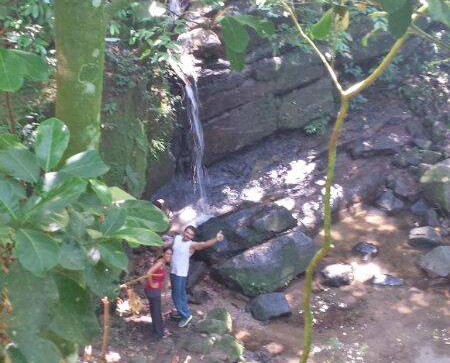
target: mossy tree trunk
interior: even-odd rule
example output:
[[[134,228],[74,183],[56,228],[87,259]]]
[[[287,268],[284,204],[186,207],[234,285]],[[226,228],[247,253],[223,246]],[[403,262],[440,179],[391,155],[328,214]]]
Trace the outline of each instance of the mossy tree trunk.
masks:
[[[68,125],[71,135],[70,143],[66,155],[70,156],[84,150],[98,147],[100,136],[100,118],[103,81],[105,37],[105,0],[55,0],[55,21],[57,65],[57,83],[56,116]]]

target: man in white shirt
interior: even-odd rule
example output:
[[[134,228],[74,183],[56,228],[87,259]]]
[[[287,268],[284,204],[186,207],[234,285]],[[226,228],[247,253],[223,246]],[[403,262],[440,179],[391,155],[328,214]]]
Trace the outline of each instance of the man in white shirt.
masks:
[[[216,237],[205,242],[193,242],[192,240],[196,234],[196,228],[192,226],[189,226],[184,229],[183,235],[177,235],[172,242],[165,243],[165,246],[171,246],[173,250],[170,279],[171,279],[172,297],[175,306],[181,317],[181,322],[177,325],[180,327],[184,327],[188,325],[192,318],[189,308],[186,288],[190,256],[196,251],[208,248],[225,239],[221,230],[217,233]]]

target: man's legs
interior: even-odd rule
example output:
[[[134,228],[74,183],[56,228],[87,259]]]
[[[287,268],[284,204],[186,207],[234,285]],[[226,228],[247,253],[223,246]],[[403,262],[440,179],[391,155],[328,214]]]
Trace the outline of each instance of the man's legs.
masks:
[[[181,293],[180,300],[181,304],[180,309],[180,313],[184,319],[188,318],[191,315],[188,304],[187,289],[187,277],[179,277],[181,280]]]
[[[181,315],[181,284],[180,277],[179,277],[174,274],[170,274],[171,286],[172,299],[175,307],[178,313]]]

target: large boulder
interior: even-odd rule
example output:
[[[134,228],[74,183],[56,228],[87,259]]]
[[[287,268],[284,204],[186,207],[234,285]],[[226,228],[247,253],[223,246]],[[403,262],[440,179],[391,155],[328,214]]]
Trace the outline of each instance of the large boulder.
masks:
[[[438,206],[447,213],[450,214],[450,158],[434,165],[424,173],[420,179],[420,181],[425,197],[432,203]]]
[[[255,296],[262,293],[272,292],[284,286],[294,278],[305,271],[309,263],[317,250],[311,238],[307,236],[297,227],[293,231],[272,239],[260,245],[251,248],[216,267],[219,277],[228,285],[239,289],[245,294],[249,296]]]
[[[254,318],[261,321],[264,321],[284,316],[290,315],[292,312],[290,308],[289,304],[284,294],[279,292],[271,293],[262,294],[256,297],[250,301],[250,310]]]
[[[442,238],[440,234],[433,228],[429,226],[425,226],[427,227],[422,227],[414,228],[410,231],[409,235],[408,242],[411,246],[422,248],[426,248],[435,247],[442,244]]]
[[[420,261],[420,266],[428,273],[433,276],[448,277],[450,276],[450,246],[441,246],[435,248],[423,256]]]
[[[221,229],[224,233],[225,239],[214,246],[198,253],[198,257],[212,264],[220,263],[229,258],[272,237],[276,234],[297,226],[297,221],[286,208],[276,205],[268,205],[256,204],[249,207],[214,218],[199,226],[199,239],[204,240],[212,238]]]

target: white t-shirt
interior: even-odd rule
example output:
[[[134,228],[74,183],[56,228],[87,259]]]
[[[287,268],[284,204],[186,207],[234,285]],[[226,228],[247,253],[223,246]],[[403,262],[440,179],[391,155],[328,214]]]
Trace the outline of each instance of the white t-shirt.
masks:
[[[190,248],[193,242],[191,240],[187,241],[182,241],[182,235],[177,235],[174,239],[173,248],[172,246],[173,252],[171,264],[171,273],[181,277],[188,277],[190,255],[191,256]]]

